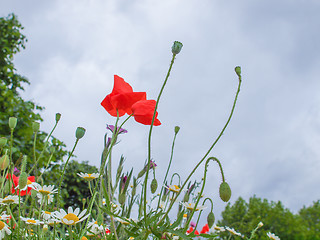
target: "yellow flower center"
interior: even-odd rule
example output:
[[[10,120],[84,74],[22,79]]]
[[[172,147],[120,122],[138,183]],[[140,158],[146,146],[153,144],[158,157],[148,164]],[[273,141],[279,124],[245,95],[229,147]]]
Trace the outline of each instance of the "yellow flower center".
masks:
[[[37,222],[35,220],[29,219],[25,222],[35,224]]]
[[[83,240],[89,240],[84,236],[80,239]]]
[[[88,176],[85,176],[84,179],[88,180],[92,180],[96,178],[91,175],[93,174],[88,174]]]
[[[27,180],[27,185],[29,185],[33,183],[29,180]]]
[[[72,220],[74,222],[70,224],[72,225],[79,221],[79,219],[76,215],[72,213],[68,213],[65,217],[64,215],[64,219],[67,219],[68,221]]]
[[[50,215],[51,215],[51,212],[46,211],[43,213]]]
[[[4,198],[3,201],[3,203],[9,203],[9,204],[14,202],[14,200],[12,199],[8,199]]]
[[[1,220],[0,222],[0,230],[2,230],[5,226],[5,225]]]
[[[39,193],[41,193],[43,195],[49,195],[50,193],[50,191],[45,190],[41,189],[40,191],[39,189]]]

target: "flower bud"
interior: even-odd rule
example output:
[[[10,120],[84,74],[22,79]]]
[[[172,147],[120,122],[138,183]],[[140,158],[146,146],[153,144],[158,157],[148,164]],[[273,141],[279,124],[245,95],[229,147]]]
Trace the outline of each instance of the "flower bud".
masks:
[[[181,51],[183,44],[181,42],[177,41],[175,41],[172,47],[172,53],[176,55],[177,54]]]
[[[258,223],[258,228],[261,228],[264,224],[261,222]]]
[[[224,202],[228,202],[231,196],[231,190],[229,185],[227,184],[229,183],[223,182],[222,182],[219,188],[219,191],[220,197]]]
[[[145,168],[144,170],[143,168],[139,173],[137,177],[137,179],[142,177],[146,172]]]
[[[60,122],[59,121],[61,117],[61,114],[60,113],[56,113],[56,114],[55,118],[56,122]]]
[[[43,231],[45,234],[48,230],[48,226],[49,225],[45,224],[43,226]]]
[[[16,127],[17,122],[17,118],[15,117],[10,117],[9,120],[9,126],[12,130],[13,129]]]
[[[7,138],[3,137],[1,137],[0,140],[0,148],[4,147],[5,146],[7,142]]]
[[[83,127],[78,127],[76,130],[76,137],[77,139],[81,139],[85,134],[85,130],[86,131]]]
[[[213,225],[215,220],[215,216],[214,216],[213,212],[210,212],[207,217],[207,222],[210,229]]]
[[[190,193],[186,192],[183,199],[183,202],[188,202],[189,200],[189,194]]]
[[[123,205],[125,202],[126,198],[126,194],[124,192],[120,194],[119,195],[118,200],[121,205]]]
[[[40,123],[38,122],[33,122],[32,127],[34,133],[38,132],[40,128]]]
[[[156,191],[158,186],[157,180],[154,178],[151,183],[151,192],[153,195]]]
[[[28,176],[26,172],[21,172],[19,179],[19,188],[20,190],[25,188],[27,186],[28,178],[27,180]]]
[[[175,126],[174,131],[175,131],[175,135],[176,134],[179,132],[180,128],[179,126]]]
[[[10,161],[9,160],[9,156],[6,154],[4,155],[0,158],[0,168],[1,170],[5,170],[9,165]]]
[[[241,78],[241,68],[242,67],[239,66],[235,67],[235,71],[239,78],[240,76]]]

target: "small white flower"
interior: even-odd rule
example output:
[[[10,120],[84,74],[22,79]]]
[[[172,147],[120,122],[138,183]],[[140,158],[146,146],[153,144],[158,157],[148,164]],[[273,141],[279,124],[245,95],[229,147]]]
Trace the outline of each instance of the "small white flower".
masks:
[[[0,204],[6,205],[13,204],[18,204],[19,202],[19,197],[16,195],[8,195],[10,196],[6,196],[5,198],[0,198]]]
[[[83,178],[88,181],[90,181],[99,177],[99,173],[91,173],[93,174],[84,173],[80,172],[82,173],[77,173],[77,175]]]
[[[177,193],[180,191],[180,187],[177,185],[168,185],[170,186],[166,186],[164,187],[171,191]]]
[[[195,203],[191,203],[183,202],[181,204],[185,207],[190,210],[193,210],[195,208],[195,211],[202,210],[206,208],[206,206],[202,205],[197,205],[196,208],[195,207]]]
[[[4,239],[5,238],[5,234],[10,235],[11,233],[11,231],[6,223],[2,221],[0,221],[0,239]]]
[[[35,190],[39,193],[44,196],[46,196],[50,194],[53,194],[58,192],[58,189],[54,189],[55,186],[53,185],[48,185],[48,186],[46,185],[42,186],[38,184],[39,185],[36,185],[35,189],[33,190]]]
[[[224,227],[220,227],[216,225],[215,226],[214,224],[213,229],[218,232],[222,232],[226,230]]]
[[[52,194],[46,195],[40,194],[42,193],[37,193],[38,201],[40,205],[44,199],[45,202],[46,200],[46,204],[49,204],[53,202],[53,196]]]
[[[97,221],[93,220],[92,221],[88,223],[88,229],[87,236],[90,236],[91,237],[99,234],[104,232],[104,227],[102,225],[98,225]]]
[[[88,215],[85,215],[87,209],[83,210],[80,214],[80,210],[81,209],[77,208],[73,211],[72,207],[69,207],[68,209],[68,213],[66,212],[62,209],[59,210],[61,211],[55,211],[54,213],[55,217],[61,221],[63,223],[67,225],[73,225],[82,221],[89,217],[89,213]]]
[[[33,218],[25,218],[21,216],[20,217],[26,224],[31,225],[38,225],[43,224],[43,222],[39,220],[37,220]]]
[[[10,215],[7,215],[5,211],[0,215],[0,220],[6,220],[10,219]]]
[[[227,229],[231,234],[236,235],[242,237],[241,233],[237,232],[232,228],[226,227],[226,231]]]
[[[37,184],[39,183],[33,182],[28,179],[27,181],[27,185],[22,189],[19,188],[19,185],[16,186],[15,189],[18,189],[22,191],[27,190],[27,188],[30,188],[35,190],[36,187],[41,185]]]
[[[54,217],[52,212],[42,210],[42,212],[41,216],[42,216],[44,220],[48,220],[53,218]]]
[[[274,234],[270,232],[268,232],[267,235],[270,239],[275,240],[280,240],[280,238]]]

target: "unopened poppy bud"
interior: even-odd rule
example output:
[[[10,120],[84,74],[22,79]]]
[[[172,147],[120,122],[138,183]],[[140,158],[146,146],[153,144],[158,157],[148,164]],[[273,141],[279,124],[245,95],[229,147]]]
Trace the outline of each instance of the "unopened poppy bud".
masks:
[[[140,178],[145,174],[146,170],[144,169],[142,169],[139,173],[137,177],[138,178]]]
[[[239,66],[235,67],[235,71],[239,78],[240,76],[241,78],[241,68],[242,67]]]
[[[181,50],[183,46],[184,45],[180,42],[179,41],[175,41],[172,47],[172,53],[174,54],[178,54]]]
[[[151,192],[153,195],[156,191],[158,186],[157,180],[154,178],[151,183]]]
[[[122,194],[119,194],[118,200],[121,205],[123,205],[125,202],[126,198],[126,194],[124,193],[120,193]]]
[[[40,128],[40,123],[38,122],[33,122],[32,127],[34,133],[38,132]]]
[[[85,134],[85,130],[86,131],[83,127],[78,127],[76,130],[76,137],[77,139],[81,139]]]
[[[19,179],[19,188],[20,190],[25,188],[27,186],[28,178],[27,180],[28,176],[26,172],[21,172]]]
[[[215,220],[215,216],[214,216],[213,212],[210,212],[207,217],[207,222],[210,229],[213,225]]]
[[[175,131],[175,135],[176,134],[179,132],[180,128],[179,126],[175,126],[174,131]]]
[[[61,117],[61,114],[60,113],[56,113],[55,118],[56,122],[60,122],[59,121]]]
[[[12,130],[13,129],[16,127],[17,122],[17,118],[15,117],[10,117],[9,120],[9,126]]]
[[[229,185],[227,184],[229,183],[223,182],[222,182],[219,188],[219,191],[220,197],[224,202],[228,202],[231,196],[231,190]]]
[[[28,156],[24,155],[22,161],[21,168],[21,172],[25,172],[27,161],[27,157]]]
[[[7,138],[3,137],[1,137],[0,140],[0,148],[4,147],[5,146],[7,142]]]
[[[4,155],[0,158],[0,166],[1,170],[5,170],[9,165],[10,161],[9,160],[9,156],[6,154]]]

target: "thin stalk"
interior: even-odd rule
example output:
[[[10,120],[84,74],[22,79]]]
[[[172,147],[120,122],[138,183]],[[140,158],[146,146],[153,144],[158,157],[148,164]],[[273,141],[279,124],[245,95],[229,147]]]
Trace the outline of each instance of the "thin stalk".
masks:
[[[165,219],[172,207],[175,201],[180,194],[184,187],[187,183],[196,170],[206,158],[219,140],[223,134],[229,123],[233,115],[236,104],[240,90],[241,84],[241,78],[239,75],[239,80],[238,87],[233,104],[232,108],[227,121],[220,133],[209,149],[203,157],[194,168],[189,175],[183,184],[175,198],[169,206],[166,212],[163,217],[162,217],[158,223],[158,225]]]

